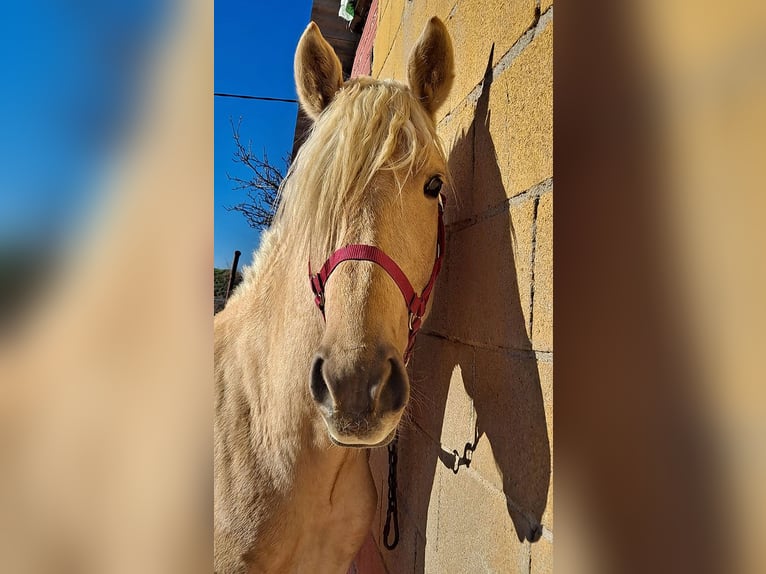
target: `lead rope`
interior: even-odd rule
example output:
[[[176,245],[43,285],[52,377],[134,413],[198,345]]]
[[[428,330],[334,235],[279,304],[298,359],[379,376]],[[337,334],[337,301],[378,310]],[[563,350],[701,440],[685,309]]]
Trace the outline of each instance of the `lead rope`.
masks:
[[[392,550],[398,545],[399,539],[399,530],[397,500],[397,460],[398,462],[397,447],[398,437],[395,437],[393,441],[388,446],[389,464],[388,487],[388,503],[386,521],[383,532],[384,536],[384,545],[388,550]],[[389,542],[389,537],[392,517],[393,519],[394,534],[393,541]]]

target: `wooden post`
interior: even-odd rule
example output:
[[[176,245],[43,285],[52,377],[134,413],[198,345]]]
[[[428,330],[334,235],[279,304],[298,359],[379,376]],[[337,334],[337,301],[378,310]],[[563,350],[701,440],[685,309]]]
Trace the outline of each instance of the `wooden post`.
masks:
[[[237,271],[239,259],[241,253],[239,250],[235,250],[234,257],[230,271],[230,276],[229,280],[226,294],[225,299],[228,300],[233,289]]]

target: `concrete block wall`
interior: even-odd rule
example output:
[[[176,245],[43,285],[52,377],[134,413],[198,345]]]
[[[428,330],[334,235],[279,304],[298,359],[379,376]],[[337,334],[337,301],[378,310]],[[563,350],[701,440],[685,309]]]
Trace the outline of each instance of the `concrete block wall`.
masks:
[[[380,506],[373,529],[373,540],[365,546],[356,566],[359,572],[420,573],[506,572],[510,573],[551,572],[553,539],[552,472],[553,293],[552,248],[553,236],[552,89],[553,3],[533,0],[379,0],[371,75],[405,80],[407,56],[429,17],[437,14],[448,26],[455,44],[457,76],[452,94],[437,116],[438,131],[446,146],[456,194],[447,209],[448,251],[431,318],[420,335],[410,369],[413,390],[411,411],[399,434],[398,494],[401,541],[394,551],[385,550],[381,541],[387,502],[387,454],[384,448],[373,450],[370,461],[380,496]]]

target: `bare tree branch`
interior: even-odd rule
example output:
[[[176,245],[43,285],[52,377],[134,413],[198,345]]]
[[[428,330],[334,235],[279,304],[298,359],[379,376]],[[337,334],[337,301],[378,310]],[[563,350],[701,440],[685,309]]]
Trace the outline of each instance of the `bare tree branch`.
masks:
[[[232,190],[244,190],[247,194],[247,200],[232,206],[226,206],[226,210],[240,212],[245,218],[250,226],[257,229],[266,229],[271,225],[276,209],[279,197],[279,189],[291,162],[290,155],[283,158],[284,170],[280,169],[270,162],[264,149],[262,156],[253,154],[250,141],[245,146],[240,137],[240,128],[242,121],[241,116],[236,126],[230,117],[230,121],[234,142],[236,147],[232,161],[248,168],[249,173],[247,177],[233,176],[227,173],[227,177],[234,185]]]

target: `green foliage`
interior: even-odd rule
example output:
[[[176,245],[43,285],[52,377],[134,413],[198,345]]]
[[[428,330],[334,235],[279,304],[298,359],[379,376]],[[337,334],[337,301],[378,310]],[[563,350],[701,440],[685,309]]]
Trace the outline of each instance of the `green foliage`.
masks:
[[[226,269],[214,268],[214,297],[219,298],[225,298],[230,275],[230,269]],[[240,272],[237,272],[235,279],[235,285],[238,285],[242,280],[242,276]]]

